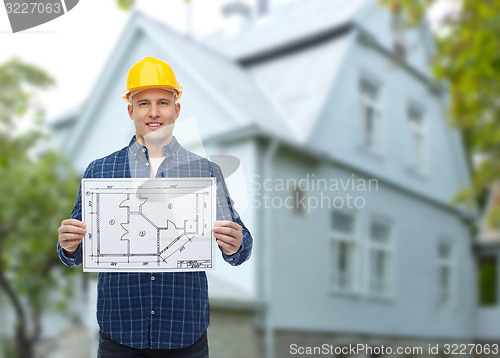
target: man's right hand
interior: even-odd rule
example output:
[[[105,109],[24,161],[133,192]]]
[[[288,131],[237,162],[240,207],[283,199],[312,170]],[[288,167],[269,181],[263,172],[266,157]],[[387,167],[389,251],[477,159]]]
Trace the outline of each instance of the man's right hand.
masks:
[[[77,249],[79,244],[81,243],[86,232],[86,224],[81,221],[74,219],[67,219],[62,221],[61,225],[58,230],[58,239],[60,246],[64,249],[67,256],[72,256]]]

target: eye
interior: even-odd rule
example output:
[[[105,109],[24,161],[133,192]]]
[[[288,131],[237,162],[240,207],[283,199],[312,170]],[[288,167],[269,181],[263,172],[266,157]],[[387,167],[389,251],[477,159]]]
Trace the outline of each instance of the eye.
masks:
[[[168,105],[168,102],[166,101],[162,101],[161,100],[160,105],[164,106]]]

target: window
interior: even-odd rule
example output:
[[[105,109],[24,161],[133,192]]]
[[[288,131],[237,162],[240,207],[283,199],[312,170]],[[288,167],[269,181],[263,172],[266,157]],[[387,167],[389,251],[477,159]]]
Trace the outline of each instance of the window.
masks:
[[[412,105],[408,107],[409,139],[409,166],[411,170],[420,173],[424,173],[426,165],[426,145],[425,124],[423,112],[417,107]]]
[[[438,261],[437,265],[438,293],[438,302],[440,306],[450,306],[453,302],[453,284],[454,280],[453,263],[453,248],[451,244],[447,242],[439,242],[437,250]]]
[[[330,282],[331,286],[335,291],[342,292],[355,292],[357,288],[356,272],[357,250],[357,246],[355,238],[355,219],[353,215],[338,211],[335,211],[332,216],[332,227],[331,256],[331,269]]]
[[[360,82],[361,106],[362,107],[361,140],[362,147],[378,153],[382,151],[382,120],[379,100],[380,102],[380,91],[378,86],[373,82],[363,78]]]
[[[478,278],[478,296],[479,305],[483,307],[486,306],[496,306],[498,303],[498,265],[496,256],[481,256],[478,261],[478,272],[477,270]]]
[[[388,223],[377,221],[372,221],[370,225],[368,251],[368,292],[374,296],[383,297],[388,297],[392,291],[392,287],[391,283],[392,279],[392,254],[390,228]]]

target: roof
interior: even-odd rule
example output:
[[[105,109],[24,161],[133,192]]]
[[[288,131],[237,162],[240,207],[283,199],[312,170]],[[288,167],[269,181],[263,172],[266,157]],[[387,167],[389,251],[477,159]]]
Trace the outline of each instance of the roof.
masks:
[[[223,35],[206,40],[208,45],[230,58],[242,61],[260,54],[277,51],[292,44],[299,42],[309,42],[314,38],[336,31],[354,20],[361,12],[364,6],[368,4],[373,0],[310,0],[306,1],[299,1],[282,8],[266,17],[257,19],[255,25],[248,28],[237,36],[229,37]]]

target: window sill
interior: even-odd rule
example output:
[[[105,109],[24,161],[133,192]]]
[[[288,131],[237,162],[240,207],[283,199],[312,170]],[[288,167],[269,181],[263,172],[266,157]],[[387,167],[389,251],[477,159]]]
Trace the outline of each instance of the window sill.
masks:
[[[406,171],[411,175],[418,178],[422,180],[427,180],[428,178],[428,176],[424,170],[419,170],[412,167],[407,167]]]
[[[362,145],[361,144],[358,148],[358,152],[359,151],[365,155],[369,156],[377,160],[383,161],[385,158],[382,150],[380,148],[379,150]]]
[[[437,306],[437,311],[440,312],[444,313],[447,312],[452,312],[457,311],[458,307],[458,305],[457,304],[453,302],[448,302],[450,303],[438,303]]]
[[[349,299],[359,299],[361,296],[361,292],[352,290],[346,291],[348,290],[343,290],[332,288],[330,288],[328,292],[329,296],[332,297],[339,297]]]
[[[379,303],[392,304],[394,301],[394,296],[392,293],[384,294],[367,293],[367,299],[369,299],[371,301]]]

